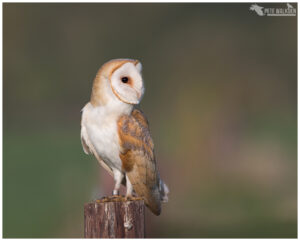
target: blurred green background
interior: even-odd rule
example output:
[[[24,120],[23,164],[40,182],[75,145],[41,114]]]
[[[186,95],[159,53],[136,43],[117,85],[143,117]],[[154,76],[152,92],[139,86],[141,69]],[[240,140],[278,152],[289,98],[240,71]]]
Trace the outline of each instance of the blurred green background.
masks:
[[[83,204],[101,195],[110,194],[112,181],[107,178],[95,159],[84,154],[80,142],[80,110],[89,100],[93,79],[99,67],[108,60],[115,58],[135,58],[142,61],[146,90],[141,106],[149,121],[160,171],[171,190],[169,203],[163,206],[162,216],[156,217],[147,211],[147,237],[177,238],[182,237],[196,238],[211,237],[297,237],[297,17],[260,17],[254,12],[249,10],[250,4],[177,4],[131,3],[55,4],[3,3],[3,205],[3,236],[7,238],[34,238],[83,237]],[[286,7],[285,3],[263,4],[264,7]]]

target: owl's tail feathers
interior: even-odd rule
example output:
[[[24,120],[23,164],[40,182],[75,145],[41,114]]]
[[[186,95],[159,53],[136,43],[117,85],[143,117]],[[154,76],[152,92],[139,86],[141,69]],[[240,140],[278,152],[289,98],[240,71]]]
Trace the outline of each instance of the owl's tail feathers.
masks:
[[[145,203],[154,214],[158,216],[161,212],[161,202],[167,202],[168,200],[168,196],[169,190],[166,184],[160,179],[159,181],[159,185],[153,188],[154,189],[148,189],[153,191],[143,193],[142,190],[139,190],[139,186],[136,187],[138,195],[140,192],[145,199]]]
[[[169,189],[165,183],[160,179],[159,180],[159,184],[157,189],[157,185],[153,190],[152,188],[152,192],[145,195],[146,198],[145,201],[146,204],[155,215],[160,215],[161,211],[161,202],[168,202],[168,197]]]
[[[151,194],[146,196],[145,201],[146,207],[147,205],[152,212],[153,213],[158,216],[161,212],[161,208],[160,195],[159,190],[156,188]]]
[[[168,202],[168,198],[169,190],[168,186],[160,179],[159,186],[160,198],[162,202]]]

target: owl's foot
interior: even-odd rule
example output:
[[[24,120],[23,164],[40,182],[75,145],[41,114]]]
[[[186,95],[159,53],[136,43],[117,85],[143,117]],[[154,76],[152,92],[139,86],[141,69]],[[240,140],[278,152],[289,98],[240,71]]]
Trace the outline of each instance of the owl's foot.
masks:
[[[141,197],[130,196],[126,196],[125,199],[125,201],[132,201],[143,200],[143,198]]]
[[[117,195],[113,195],[113,196],[102,197],[101,199],[97,199],[96,202],[101,203],[109,202],[113,202],[124,201],[124,196]]]
[[[104,197],[95,201],[99,203],[110,202],[117,202],[130,201],[143,200],[143,198],[142,197],[128,196],[119,196],[121,195],[117,196],[116,195],[112,196]]]
[[[132,195],[126,195],[125,197],[125,201],[131,201],[133,197]]]

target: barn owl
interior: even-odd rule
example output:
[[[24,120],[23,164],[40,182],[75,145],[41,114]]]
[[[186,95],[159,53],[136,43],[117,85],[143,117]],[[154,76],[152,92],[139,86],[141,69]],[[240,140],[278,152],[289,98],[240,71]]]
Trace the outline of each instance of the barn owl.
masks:
[[[135,105],[139,104],[144,93],[144,88],[143,79],[141,74],[142,66],[138,60],[126,59],[114,59],[104,64],[97,73],[93,83],[91,98],[82,110],[81,129],[81,140],[84,152],[87,154],[93,154],[101,165],[113,176],[115,183],[113,195],[118,195],[120,186],[123,183],[126,187],[126,197],[132,196],[134,192],[144,199],[145,203],[154,214],[159,215],[161,211],[161,202],[167,202],[169,190],[164,182],[160,178],[154,154],[154,147],[146,117]]]

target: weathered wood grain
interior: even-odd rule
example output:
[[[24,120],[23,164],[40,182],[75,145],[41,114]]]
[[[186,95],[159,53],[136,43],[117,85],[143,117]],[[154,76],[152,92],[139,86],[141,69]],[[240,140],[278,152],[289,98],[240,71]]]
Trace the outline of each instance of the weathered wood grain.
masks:
[[[97,200],[91,203],[86,203],[84,206],[84,237],[87,238],[145,238],[145,210],[144,201],[140,199],[131,200],[129,201],[123,198],[107,199]]]

